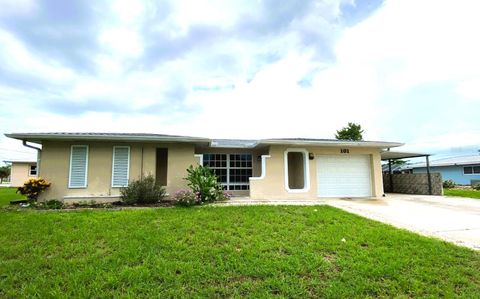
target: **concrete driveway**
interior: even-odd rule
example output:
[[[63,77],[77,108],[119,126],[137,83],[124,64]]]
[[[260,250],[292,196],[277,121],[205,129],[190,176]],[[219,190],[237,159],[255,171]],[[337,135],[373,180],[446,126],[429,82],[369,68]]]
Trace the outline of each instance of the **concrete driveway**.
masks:
[[[456,197],[432,196],[397,194],[387,194],[387,196],[381,200],[353,199],[349,200],[339,199],[330,199],[325,202],[328,204],[359,215],[413,231],[424,235],[437,237],[444,240],[449,241],[461,246],[465,246],[473,249],[480,250],[480,200]]]

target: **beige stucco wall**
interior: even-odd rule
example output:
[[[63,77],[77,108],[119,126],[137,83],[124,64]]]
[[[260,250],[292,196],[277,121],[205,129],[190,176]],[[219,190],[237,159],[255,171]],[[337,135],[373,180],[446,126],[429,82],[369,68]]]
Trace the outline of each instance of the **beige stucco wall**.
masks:
[[[308,160],[309,166],[309,170],[310,186],[308,191],[304,192],[288,192],[285,186],[285,173],[284,154],[286,150],[291,148],[304,149],[315,155],[340,155],[340,148],[332,147],[296,147],[280,145],[273,145],[270,149],[270,158],[266,159],[265,179],[254,179],[250,181],[250,197],[253,199],[311,199],[318,198],[317,193],[317,171],[316,169],[317,163],[316,159]],[[372,195],[375,197],[381,197],[383,194],[383,188],[381,166],[379,149],[365,148],[349,148],[349,154],[344,155],[366,154],[371,156],[372,184]]]
[[[194,157],[194,148],[193,144],[169,143],[163,143],[159,144],[148,143],[90,142],[43,142],[41,176],[53,184],[39,199],[64,199],[68,201],[93,200],[98,201],[106,201],[117,200],[121,189],[111,187],[113,150],[114,145],[130,145],[130,166],[129,179],[139,179],[141,175],[156,174],[156,147],[168,148],[168,154],[167,193],[171,194],[178,189],[186,187],[185,177],[188,166],[197,164],[199,160]],[[73,144],[89,145],[87,184],[87,188],[68,188],[69,167],[70,159],[70,151]]]
[[[23,186],[26,180],[33,178],[35,178],[38,176],[30,176],[30,167],[31,165],[35,165],[37,163],[27,163],[13,162],[11,168],[11,176],[10,174],[11,180],[10,184],[12,187],[16,187]]]
[[[194,154],[213,153],[253,153],[253,176],[258,177],[262,175],[261,162],[257,157],[268,153],[271,157],[266,159],[265,179],[254,179],[250,181],[250,197],[256,199],[274,199],[278,198],[293,199],[312,199],[317,197],[316,159],[308,160],[309,168],[310,187],[308,191],[291,193],[285,187],[284,153],[287,148],[295,148],[304,149],[315,155],[324,154],[340,155],[340,148],[332,147],[297,147],[274,145],[267,149],[259,150],[204,148],[195,148],[194,144],[178,143],[136,143],[102,142],[44,142],[42,151],[41,176],[53,184],[39,199],[64,199],[68,201],[93,200],[98,201],[118,200],[119,188],[111,188],[112,157],[113,145],[129,145],[131,149],[130,168],[130,180],[140,178],[141,174],[145,175],[150,174],[155,175],[156,169],[156,148],[168,148],[167,191],[170,195],[179,189],[187,188],[185,178],[187,167],[198,164],[198,159]],[[78,189],[68,188],[68,181],[71,145],[80,144],[89,146],[88,177],[87,187]],[[383,188],[379,150],[370,148],[349,148],[350,155],[361,154],[371,155],[372,180],[372,196],[377,197],[383,196]],[[248,195],[248,192],[236,192],[240,195]]]

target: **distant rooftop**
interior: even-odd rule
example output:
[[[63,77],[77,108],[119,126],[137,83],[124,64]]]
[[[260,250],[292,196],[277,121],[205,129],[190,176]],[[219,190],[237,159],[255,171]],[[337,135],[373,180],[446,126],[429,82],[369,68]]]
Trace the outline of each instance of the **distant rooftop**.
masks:
[[[435,160],[430,162],[430,167],[448,166],[457,165],[467,165],[480,164],[480,155],[470,155],[466,156],[462,156],[452,157],[441,159]],[[426,167],[426,163],[421,162],[423,163],[418,163],[412,164],[407,166],[408,169],[415,168],[419,168]]]
[[[226,148],[252,148],[258,145],[258,140],[251,140],[231,139],[212,139],[210,145],[211,147]]]
[[[3,160],[3,162],[8,163],[27,163],[31,164],[33,163],[37,163],[37,161],[35,160],[23,160],[17,159],[14,159],[10,160]]]

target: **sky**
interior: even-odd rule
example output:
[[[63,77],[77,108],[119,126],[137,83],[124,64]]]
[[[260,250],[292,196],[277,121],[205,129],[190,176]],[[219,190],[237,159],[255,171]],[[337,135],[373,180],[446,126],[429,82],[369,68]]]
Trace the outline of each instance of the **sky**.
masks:
[[[125,132],[175,134],[215,138],[245,138],[249,139],[283,137],[334,138],[335,131],[352,121],[361,124],[365,131],[364,139],[402,142],[406,144],[401,150],[426,152],[439,155],[475,154],[480,147],[480,41],[478,37],[480,2],[436,0],[364,0],[284,1],[266,0],[244,1],[199,0],[125,1],[0,0],[0,132]],[[12,159],[33,159],[36,152],[22,146],[20,141],[7,138],[0,135],[0,161]]]

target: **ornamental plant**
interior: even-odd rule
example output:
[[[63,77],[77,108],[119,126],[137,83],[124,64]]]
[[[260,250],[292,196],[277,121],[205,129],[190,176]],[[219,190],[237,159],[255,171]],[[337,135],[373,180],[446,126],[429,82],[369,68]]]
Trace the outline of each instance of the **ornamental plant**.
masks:
[[[166,192],[164,187],[157,183],[155,179],[151,174],[146,177],[130,182],[128,186],[120,189],[122,201],[128,204],[152,204],[160,202],[166,198]]]
[[[201,203],[200,196],[197,192],[197,194],[193,193],[191,190],[185,189],[187,190],[180,190],[174,193],[172,199],[175,203],[176,205],[183,206],[191,206],[196,205]]]
[[[224,199],[224,192],[223,188],[218,181],[217,177],[212,170],[206,167],[200,165],[196,167],[190,166],[187,170],[188,175],[185,179],[187,180],[188,184],[187,184],[191,189],[193,193],[200,197],[200,203],[209,202],[213,202],[219,200]]]
[[[455,188],[455,182],[452,180],[450,179],[443,182],[443,188],[448,188],[446,189]]]
[[[51,183],[42,178],[32,178],[25,182],[23,186],[19,187],[18,187],[16,192],[26,196],[29,201],[37,201],[38,198],[41,193],[51,185]]]

